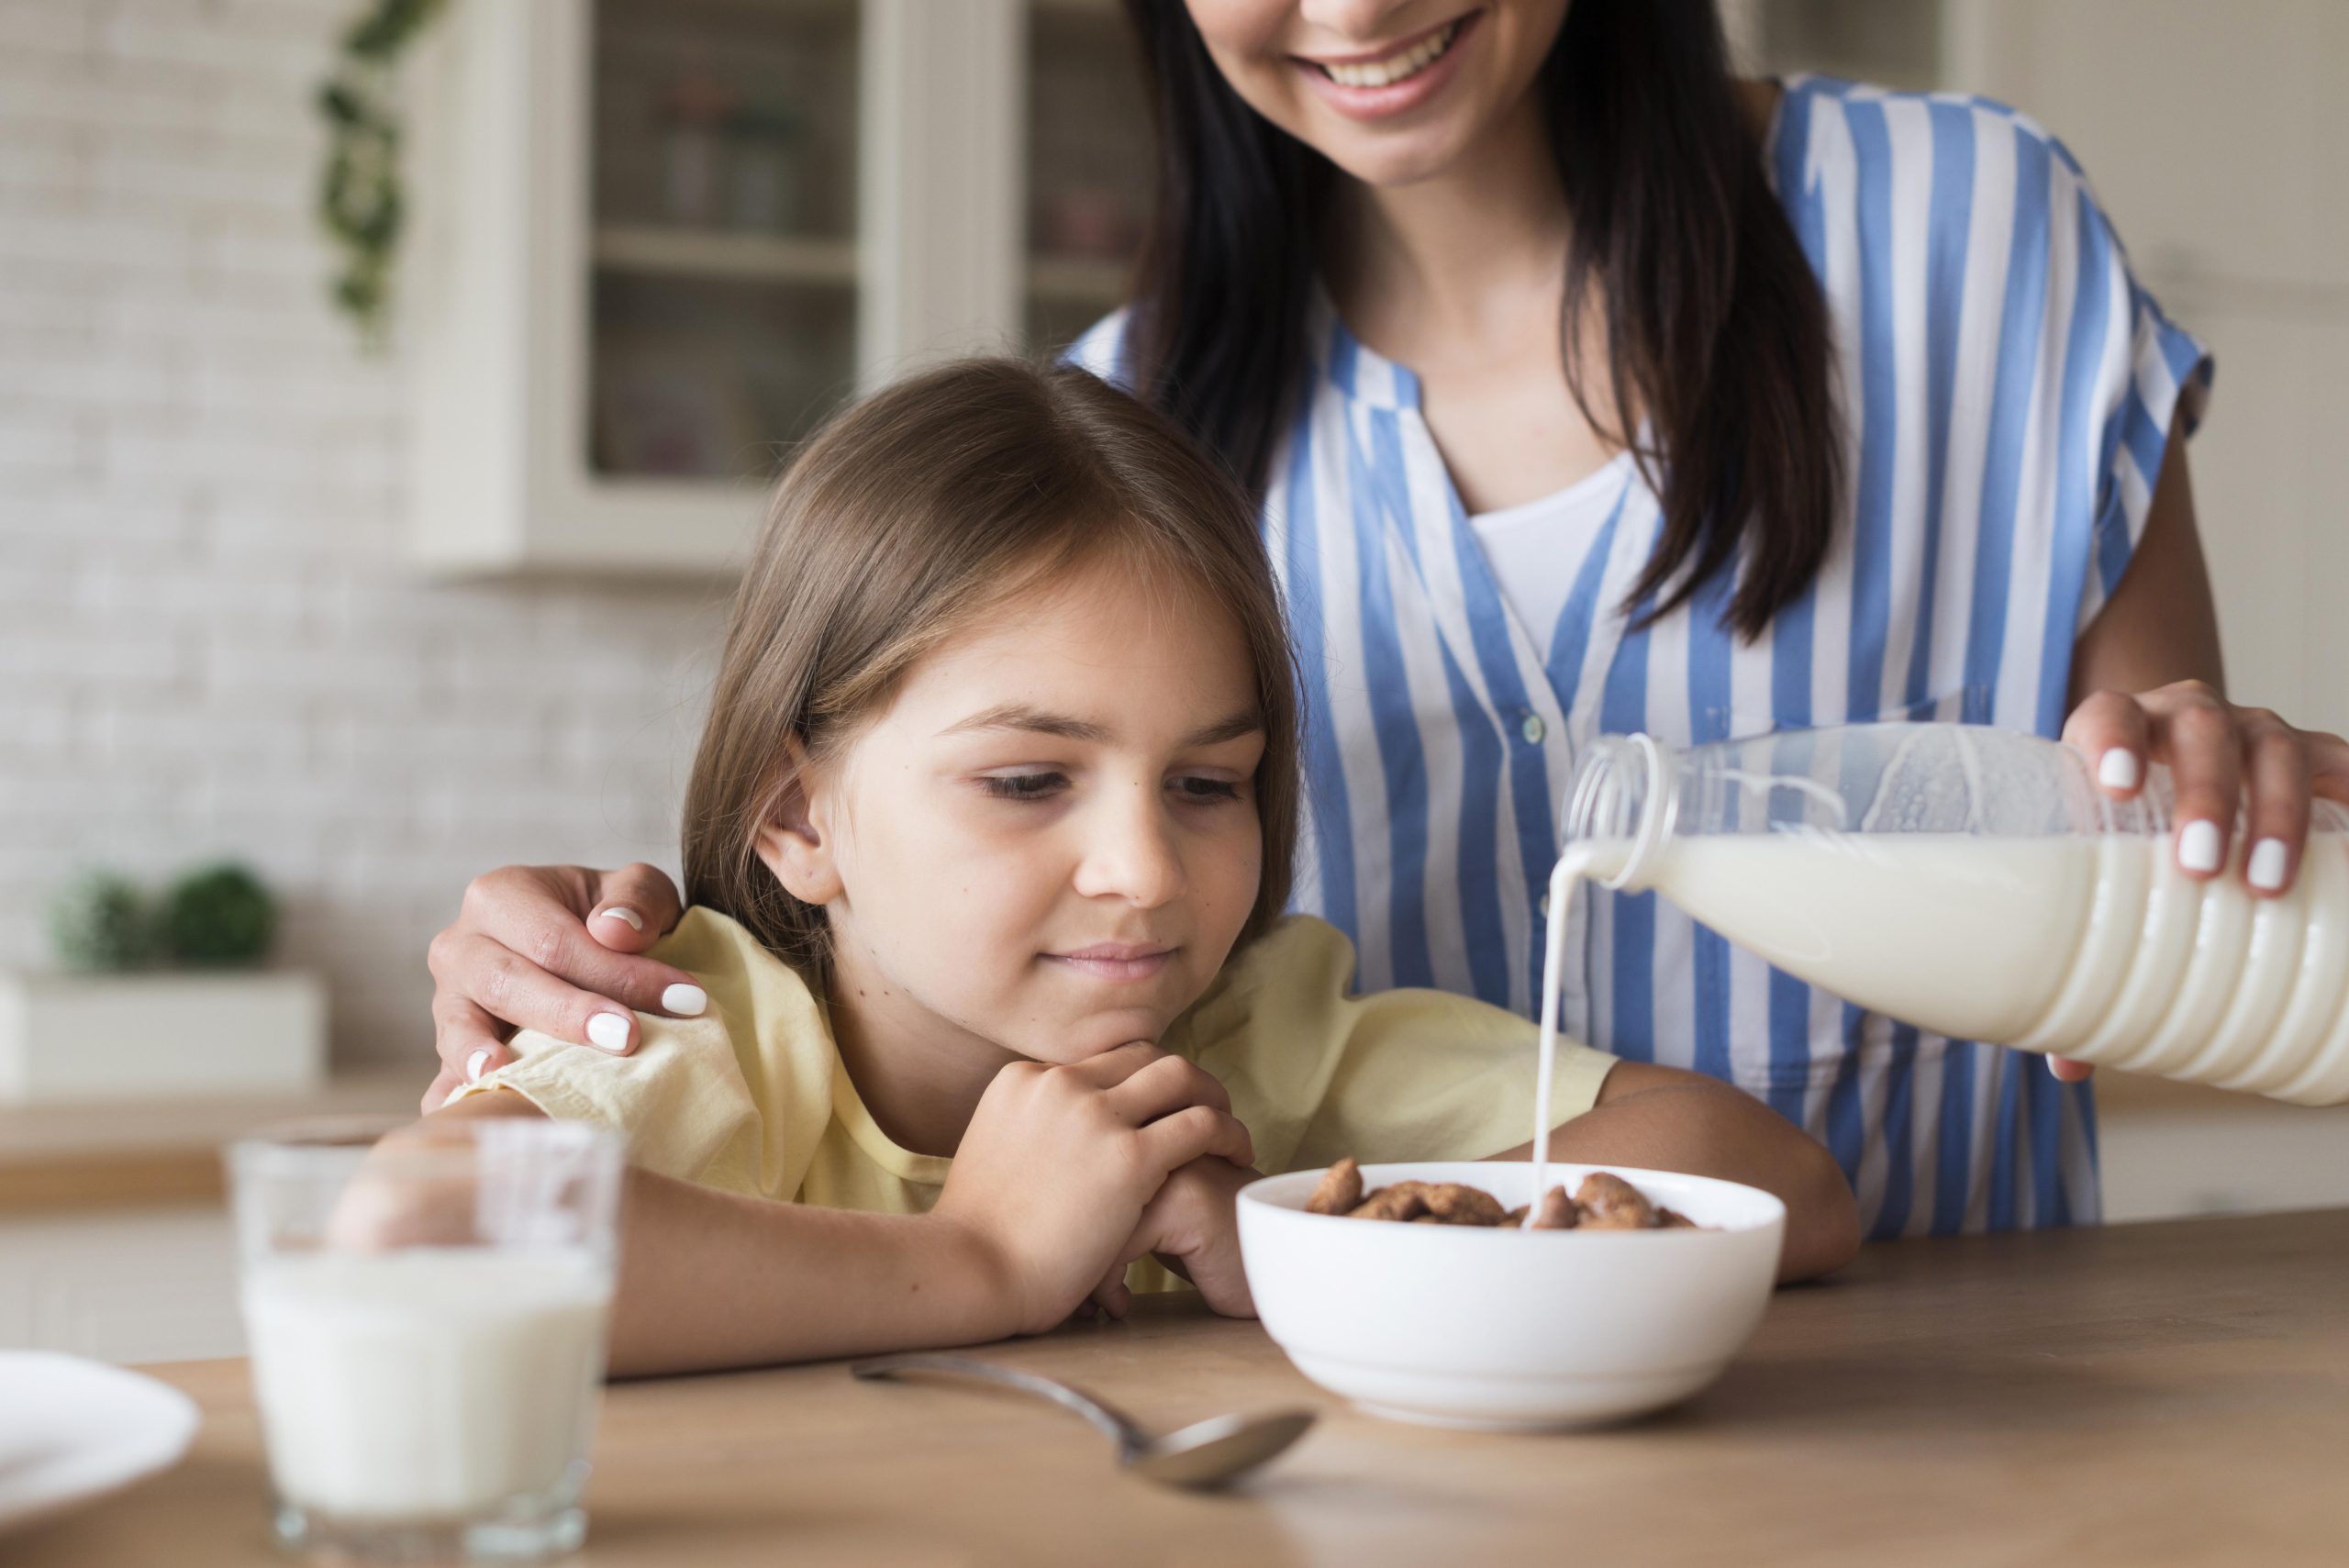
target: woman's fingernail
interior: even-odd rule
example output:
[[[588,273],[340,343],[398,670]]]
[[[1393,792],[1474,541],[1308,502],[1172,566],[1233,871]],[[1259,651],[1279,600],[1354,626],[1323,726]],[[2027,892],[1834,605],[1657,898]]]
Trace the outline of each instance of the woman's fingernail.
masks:
[[[2124,748],[2116,747],[2104,752],[2099,762],[2098,774],[2099,783],[2107,788],[2123,791],[2135,788],[2140,779],[2140,762],[2134,752]]]
[[[2250,856],[2247,870],[2247,880],[2254,888],[2273,893],[2284,885],[2289,851],[2282,840],[2271,838],[2259,840]]]
[[[590,1042],[598,1047],[613,1052],[624,1051],[628,1044],[629,1020],[621,1015],[610,1013],[596,1013],[589,1018],[586,1030]]]
[[[478,1083],[494,1051],[486,1047],[477,1050],[468,1057],[465,1066],[465,1075],[468,1083]]]
[[[663,1010],[673,1015],[683,1017],[699,1017],[707,1006],[707,993],[700,986],[681,983],[668,985],[662,994],[661,1001]]]
[[[642,917],[632,908],[623,906],[614,906],[599,912],[597,918],[607,917],[622,921],[640,934],[645,929]]]
[[[2216,822],[2205,819],[2189,822],[2179,832],[2177,846],[2177,862],[2187,871],[2196,873],[2210,873],[2218,870],[2221,863],[2221,833]]]

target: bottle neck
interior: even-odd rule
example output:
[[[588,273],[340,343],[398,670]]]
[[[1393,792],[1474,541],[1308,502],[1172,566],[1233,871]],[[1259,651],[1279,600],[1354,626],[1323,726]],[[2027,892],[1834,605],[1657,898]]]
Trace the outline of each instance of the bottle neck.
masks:
[[[1679,810],[1678,762],[1648,734],[1602,737],[1586,755],[1571,785],[1563,825],[1563,843],[1569,851],[1578,849],[1587,857],[1586,873],[1609,889],[1641,889],[1649,885],[1657,854],[1671,837]]]

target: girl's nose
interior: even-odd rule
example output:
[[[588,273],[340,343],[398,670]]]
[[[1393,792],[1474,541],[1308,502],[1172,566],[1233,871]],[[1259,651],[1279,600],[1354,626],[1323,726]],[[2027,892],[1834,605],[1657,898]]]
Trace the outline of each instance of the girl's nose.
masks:
[[[1187,883],[1174,825],[1152,787],[1134,788],[1130,798],[1105,800],[1083,828],[1087,836],[1078,864],[1074,890],[1087,898],[1119,898],[1143,908],[1159,907],[1180,896]]]

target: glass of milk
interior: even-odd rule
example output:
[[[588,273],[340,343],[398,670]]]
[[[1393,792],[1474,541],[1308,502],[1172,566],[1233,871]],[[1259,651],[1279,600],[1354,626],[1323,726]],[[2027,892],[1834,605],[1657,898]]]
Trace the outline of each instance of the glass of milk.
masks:
[[[383,1137],[384,1129],[326,1125],[236,1143],[227,1151],[239,1247],[242,1307],[272,1475],[277,1536],[284,1546],[363,1561],[526,1562],[577,1548],[586,1527],[579,1498],[587,1472],[613,1285],[622,1150],[615,1135],[583,1124],[531,1118],[464,1118]]]

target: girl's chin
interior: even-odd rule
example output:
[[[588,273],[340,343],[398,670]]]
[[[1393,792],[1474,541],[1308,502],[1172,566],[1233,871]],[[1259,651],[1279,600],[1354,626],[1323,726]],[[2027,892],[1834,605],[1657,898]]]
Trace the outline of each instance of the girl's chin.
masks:
[[[1170,1016],[1158,1010],[1122,1009],[1114,1014],[1096,1014],[1071,1022],[1063,1029],[1051,1031],[1050,1038],[1034,1038],[1030,1042],[1035,1048],[1013,1047],[1034,1060],[1063,1065],[1072,1065],[1095,1059],[1137,1040],[1154,1044],[1164,1035],[1172,1020]],[[1027,1032],[1033,1037],[1037,1032],[1031,1028]]]

